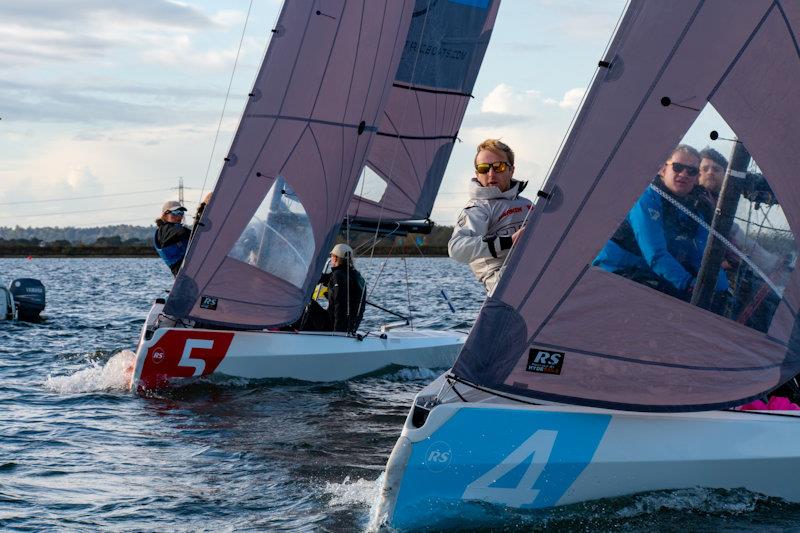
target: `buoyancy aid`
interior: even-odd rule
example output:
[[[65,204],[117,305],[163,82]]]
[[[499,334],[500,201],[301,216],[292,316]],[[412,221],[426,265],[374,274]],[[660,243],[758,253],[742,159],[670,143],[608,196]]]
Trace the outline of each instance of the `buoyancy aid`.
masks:
[[[154,234],[153,241],[154,247],[161,259],[170,267],[181,261],[185,256],[188,245],[188,239],[175,241],[164,246],[159,246],[159,240],[158,235],[159,229],[157,228]]]

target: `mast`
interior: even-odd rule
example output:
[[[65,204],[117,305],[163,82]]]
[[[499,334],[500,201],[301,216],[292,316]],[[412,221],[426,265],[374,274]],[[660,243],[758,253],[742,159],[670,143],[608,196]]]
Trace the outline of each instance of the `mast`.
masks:
[[[691,301],[692,304],[708,310],[711,306],[713,296],[725,250],[725,244],[714,236],[718,235],[729,236],[739,199],[750,160],[750,154],[741,142],[735,141],[728,168],[724,177],[709,234]]]

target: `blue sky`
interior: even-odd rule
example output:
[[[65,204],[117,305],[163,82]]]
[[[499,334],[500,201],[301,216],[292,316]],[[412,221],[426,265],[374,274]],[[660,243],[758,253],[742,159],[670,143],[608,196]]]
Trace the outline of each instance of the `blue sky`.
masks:
[[[220,136],[212,157],[212,147],[250,0],[206,1],[135,0],[28,0],[0,4],[0,119],[0,226],[150,224],[163,201],[174,197],[179,176],[185,179],[187,201],[197,201],[211,160],[206,189],[213,186],[281,5],[277,0],[254,0]],[[465,201],[475,144],[488,137],[502,137],[517,153],[516,177],[530,179],[533,192],[540,185],[623,8],[624,0],[504,0],[485,60],[456,146],[432,218],[440,224],[452,224]],[[100,194],[103,198],[71,200]]]

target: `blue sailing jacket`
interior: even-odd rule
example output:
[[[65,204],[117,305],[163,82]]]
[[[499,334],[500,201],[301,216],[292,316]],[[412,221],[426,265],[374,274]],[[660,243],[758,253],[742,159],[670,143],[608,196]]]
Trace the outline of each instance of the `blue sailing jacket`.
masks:
[[[708,236],[706,228],[691,219],[688,215],[669,203],[654,188],[661,184],[654,184],[645,191],[628,214],[626,220],[612,239],[608,241],[592,263],[610,272],[635,271],[653,274],[670,285],[673,289],[682,292],[690,288],[699,270]],[[727,275],[720,269],[715,291],[726,291],[728,287]],[[625,233],[630,234],[626,239]]]
[[[189,240],[188,238],[189,234],[188,229],[185,233],[187,238],[175,241],[164,246],[159,247],[159,229],[156,229],[153,240],[155,250],[165,263],[170,267],[180,262],[185,256]],[[173,224],[176,226],[181,226],[181,224]]]

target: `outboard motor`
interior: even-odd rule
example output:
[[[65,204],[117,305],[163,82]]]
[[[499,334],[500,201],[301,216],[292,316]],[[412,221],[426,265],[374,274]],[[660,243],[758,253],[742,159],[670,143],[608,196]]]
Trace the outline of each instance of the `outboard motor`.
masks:
[[[38,280],[30,278],[22,278],[13,281],[10,287],[10,291],[16,304],[17,318],[21,320],[35,321],[40,319],[39,315],[45,309],[45,286]]]
[[[15,305],[14,300],[9,290],[3,287],[0,287],[0,320],[12,320],[15,315]]]

